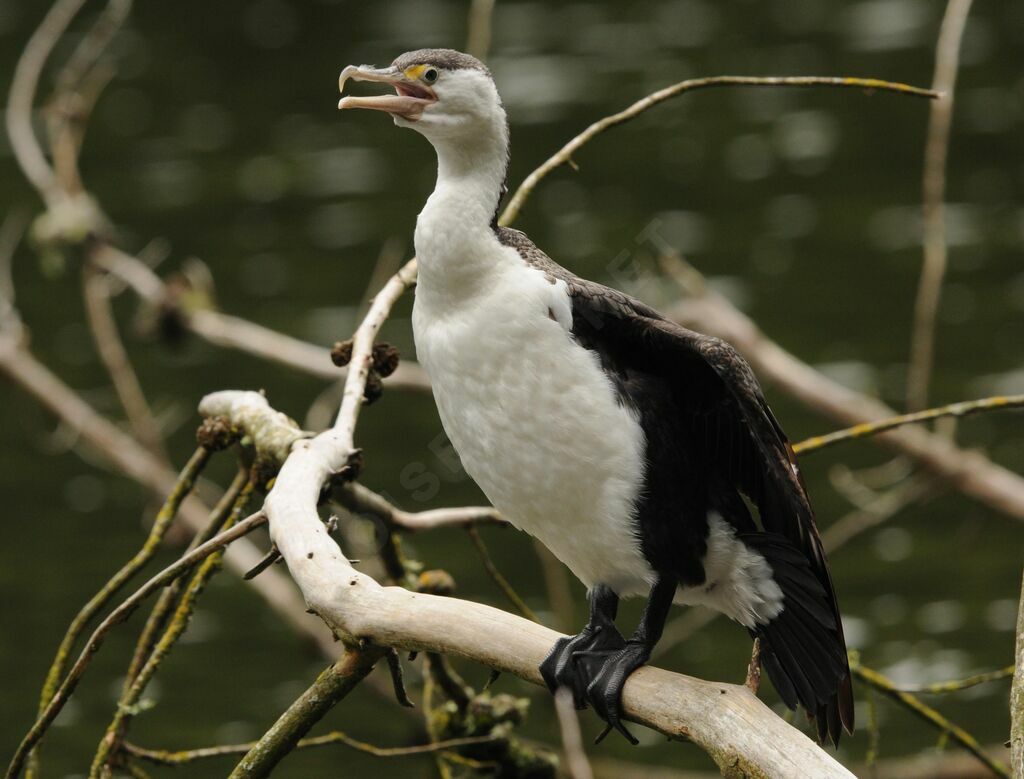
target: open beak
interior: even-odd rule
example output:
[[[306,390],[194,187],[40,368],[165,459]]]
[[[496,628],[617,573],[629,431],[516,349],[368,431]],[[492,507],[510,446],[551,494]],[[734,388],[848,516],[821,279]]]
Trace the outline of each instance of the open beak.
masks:
[[[410,79],[395,67],[391,67],[379,69],[368,66],[358,66],[350,65],[343,69],[339,78],[339,91],[343,93],[347,80],[380,82],[393,86],[397,94],[392,95],[364,96],[343,96],[338,103],[338,109],[363,108],[384,111],[411,121],[418,119],[426,106],[436,101],[437,97],[433,90],[418,81]]]

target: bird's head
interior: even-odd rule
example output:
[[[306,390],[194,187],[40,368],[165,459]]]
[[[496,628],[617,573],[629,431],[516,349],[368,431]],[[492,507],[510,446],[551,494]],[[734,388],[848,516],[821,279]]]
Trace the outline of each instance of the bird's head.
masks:
[[[359,108],[379,110],[391,114],[396,125],[415,129],[433,142],[455,141],[459,142],[490,135],[496,130],[504,131],[506,121],[503,107],[490,72],[480,61],[469,55],[448,49],[423,49],[401,54],[389,67],[379,68],[363,65],[346,67],[340,74],[339,87],[343,94],[347,80],[385,83],[394,88],[395,94],[368,96],[343,96],[339,102],[338,109]]]

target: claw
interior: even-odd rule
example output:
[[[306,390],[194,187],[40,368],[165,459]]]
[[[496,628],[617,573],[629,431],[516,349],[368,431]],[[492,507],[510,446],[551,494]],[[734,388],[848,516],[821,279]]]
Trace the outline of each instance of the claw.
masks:
[[[586,691],[586,697],[598,715],[606,722],[607,726],[598,738],[597,744],[606,737],[613,729],[619,732],[633,745],[638,745],[638,741],[626,728],[621,720],[621,696],[626,681],[633,671],[642,666],[650,656],[650,649],[646,644],[630,639],[620,651],[605,661],[600,671],[589,684]]]

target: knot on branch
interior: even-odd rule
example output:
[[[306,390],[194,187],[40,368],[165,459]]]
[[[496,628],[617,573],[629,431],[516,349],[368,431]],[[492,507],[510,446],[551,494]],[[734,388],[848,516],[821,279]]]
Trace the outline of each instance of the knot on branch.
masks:
[[[196,439],[198,444],[212,452],[217,452],[227,449],[241,439],[241,431],[231,425],[230,421],[222,417],[209,417],[202,422],[196,432]]]
[[[371,362],[364,388],[364,400],[368,405],[380,398],[383,393],[383,379],[393,374],[399,365],[400,353],[396,346],[386,342],[374,344],[371,354]],[[353,340],[348,340],[336,342],[330,351],[332,362],[339,367],[347,367],[352,360]]]
[[[30,229],[30,239],[44,252],[60,252],[67,248],[81,245],[91,238],[109,234],[111,230],[110,224],[95,200],[86,191],[55,198],[47,210],[35,219]]]
[[[243,432],[240,444],[255,449],[254,468],[259,467],[261,479],[259,483],[266,484],[273,478],[290,453],[293,445],[301,439],[314,437],[312,433],[304,431],[288,416],[271,408],[262,394],[248,391],[222,391],[207,395],[200,403],[199,412],[207,418],[224,418],[234,427]]]

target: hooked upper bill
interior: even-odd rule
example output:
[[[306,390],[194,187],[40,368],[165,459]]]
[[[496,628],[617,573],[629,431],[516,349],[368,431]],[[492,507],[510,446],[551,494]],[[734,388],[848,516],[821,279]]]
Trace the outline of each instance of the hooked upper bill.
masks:
[[[338,103],[338,109],[363,108],[383,111],[411,121],[418,119],[425,107],[436,101],[437,97],[432,89],[393,66],[380,69],[365,65],[357,66],[351,65],[344,68],[339,77],[339,90],[343,95],[347,80],[385,83],[394,87],[396,94],[391,94],[368,96],[343,96]]]

